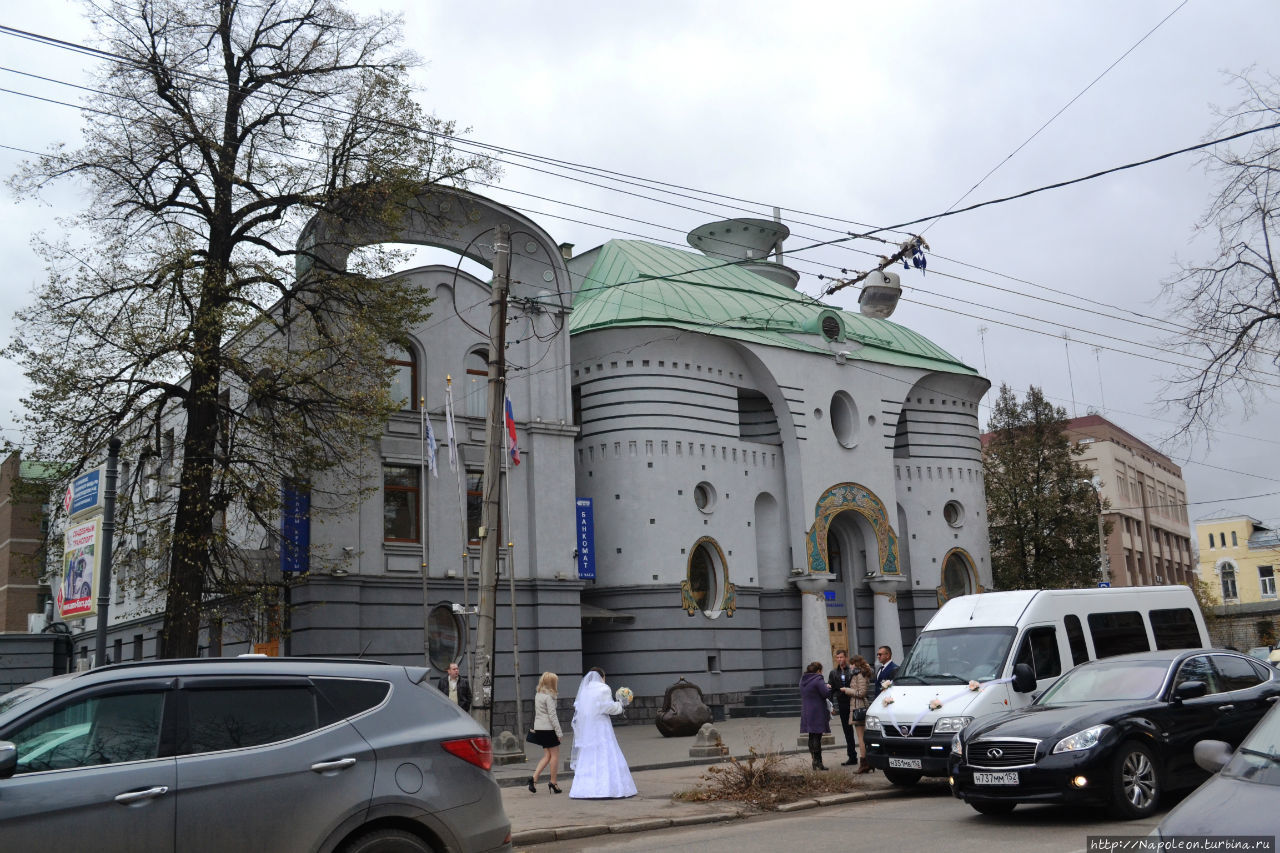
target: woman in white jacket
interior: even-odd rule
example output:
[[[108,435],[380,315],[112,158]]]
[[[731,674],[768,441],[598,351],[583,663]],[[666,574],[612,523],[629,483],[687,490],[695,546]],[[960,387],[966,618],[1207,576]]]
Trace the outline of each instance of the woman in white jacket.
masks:
[[[561,791],[556,782],[559,760],[559,750],[562,734],[556,707],[558,684],[558,676],[551,672],[544,672],[539,680],[535,696],[535,715],[533,729],[526,740],[544,748],[544,754],[538,762],[528,783],[528,789],[535,794],[537,790],[537,779],[544,766],[549,766],[549,791],[558,795]]]

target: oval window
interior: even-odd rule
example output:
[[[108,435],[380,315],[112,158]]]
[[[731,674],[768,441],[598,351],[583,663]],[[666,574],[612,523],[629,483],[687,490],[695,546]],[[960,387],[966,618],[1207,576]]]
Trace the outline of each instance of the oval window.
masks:
[[[431,609],[428,619],[428,657],[432,667],[442,672],[446,670],[450,663],[456,663],[461,660],[464,647],[465,627],[460,616],[454,612],[450,603],[442,602]]]
[[[841,329],[841,325],[839,319],[831,314],[827,314],[821,318],[821,328],[824,338],[829,341],[836,341],[840,339]]]
[[[971,575],[964,559],[960,554],[954,553],[948,558],[943,571],[943,588],[947,600],[972,593]]]
[[[950,501],[945,504],[943,512],[945,521],[953,528],[958,528],[962,526],[964,521],[964,511],[962,505],[956,501]]]
[[[714,487],[709,483],[704,481],[697,484],[694,489],[694,496],[695,504],[699,510],[705,513],[709,513],[713,510],[716,500],[716,493]]]
[[[830,403],[830,422],[833,433],[839,444],[846,448],[852,448],[856,446],[856,434],[858,430],[859,422],[856,406],[851,396],[846,392],[842,390],[833,394]]]
[[[690,560],[688,573],[690,590],[698,608],[708,615],[719,609],[719,591],[718,574],[714,557],[706,544],[701,544],[695,548]]]

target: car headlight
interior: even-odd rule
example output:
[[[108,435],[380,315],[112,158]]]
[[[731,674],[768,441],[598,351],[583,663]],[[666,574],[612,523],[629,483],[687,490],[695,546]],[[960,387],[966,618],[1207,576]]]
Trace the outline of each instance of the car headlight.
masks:
[[[1096,745],[1102,737],[1111,727],[1103,724],[1077,732],[1059,741],[1052,750],[1052,754],[1089,749]]]
[[[869,731],[880,731],[882,727],[879,718],[875,716],[866,716],[864,728]]]
[[[963,757],[963,748],[961,739],[958,732],[953,738],[951,744],[951,753],[958,757]]]
[[[934,724],[933,730],[935,733],[958,732],[974,720],[973,716],[951,716],[939,718]]]

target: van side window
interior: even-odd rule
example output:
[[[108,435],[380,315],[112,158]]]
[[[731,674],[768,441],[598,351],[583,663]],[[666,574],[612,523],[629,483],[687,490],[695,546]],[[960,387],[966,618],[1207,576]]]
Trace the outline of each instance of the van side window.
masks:
[[[1074,614],[1069,614],[1064,617],[1064,623],[1072,657],[1073,666],[1088,661],[1089,656],[1084,633],[1079,617]]]
[[[1149,617],[1157,650],[1189,648],[1198,648],[1202,646],[1199,631],[1190,608],[1150,610]]]
[[[1014,663],[1027,663],[1033,667],[1037,681],[1047,678],[1056,678],[1062,671],[1055,627],[1035,627],[1026,632]]]
[[[1088,615],[1088,622],[1097,659],[1129,653],[1151,651],[1141,615],[1137,610],[1105,613],[1092,613]]]

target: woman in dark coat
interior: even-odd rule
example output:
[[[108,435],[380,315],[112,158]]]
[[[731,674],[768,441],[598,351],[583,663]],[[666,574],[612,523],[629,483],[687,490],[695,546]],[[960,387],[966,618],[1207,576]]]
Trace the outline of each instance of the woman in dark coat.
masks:
[[[808,745],[812,760],[813,770],[826,770],[822,758],[822,736],[830,731],[830,712],[827,702],[831,690],[822,675],[823,665],[816,661],[809,664],[799,683],[801,698],[801,731],[808,734]]]

